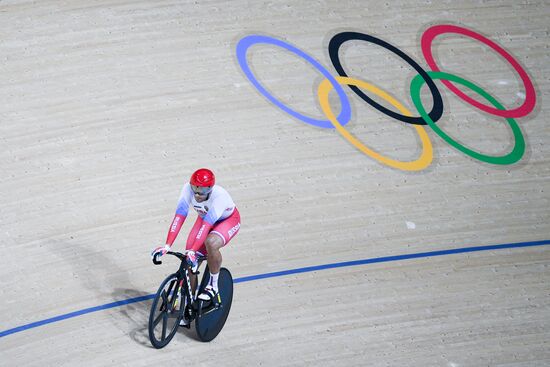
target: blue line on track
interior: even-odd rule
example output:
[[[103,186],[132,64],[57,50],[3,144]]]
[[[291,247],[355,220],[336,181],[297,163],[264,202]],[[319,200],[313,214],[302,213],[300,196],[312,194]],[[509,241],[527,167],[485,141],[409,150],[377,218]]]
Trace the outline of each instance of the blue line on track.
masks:
[[[409,254],[374,258],[343,262],[313,266],[248,276],[234,279],[234,283],[239,283],[294,274],[345,267],[377,263],[388,262],[419,258],[423,258],[441,256],[455,254],[494,250],[518,248],[538,246],[550,245],[550,240],[535,241],[484,246],[469,247]],[[20,326],[0,332],[0,338],[5,336],[41,326],[90,313],[144,301],[153,299],[155,295],[152,294],[109,303],[76,311]]]

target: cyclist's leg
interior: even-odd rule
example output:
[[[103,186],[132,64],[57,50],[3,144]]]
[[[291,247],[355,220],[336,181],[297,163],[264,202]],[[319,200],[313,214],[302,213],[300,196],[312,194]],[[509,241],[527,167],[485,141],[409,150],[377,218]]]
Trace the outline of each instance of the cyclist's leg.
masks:
[[[241,222],[240,214],[237,208],[235,208],[233,213],[227,218],[215,224],[209,234],[209,238],[212,235],[217,235],[222,241],[222,247],[228,244],[233,237],[237,234],[240,228]],[[207,251],[208,249],[208,237],[207,239]]]
[[[217,280],[222,262],[222,257],[220,249],[229,243],[230,240],[238,233],[240,226],[240,215],[236,207],[233,214],[229,217],[215,225],[209,234],[205,242],[205,245],[208,256],[207,260],[210,271],[210,284],[217,293]]]
[[[221,267],[222,259],[220,250],[224,245],[223,239],[218,234],[210,232],[205,242],[205,245],[208,256],[207,259],[209,269],[211,274],[218,274]]]
[[[236,207],[233,213],[227,218],[215,224],[215,225],[210,232],[206,240],[206,248],[208,252],[208,263],[211,273],[218,273],[221,267],[222,259],[221,254],[219,250],[223,247],[228,244],[231,239],[237,234],[240,228],[240,224],[241,220],[239,211]],[[212,258],[212,264],[210,261]]]

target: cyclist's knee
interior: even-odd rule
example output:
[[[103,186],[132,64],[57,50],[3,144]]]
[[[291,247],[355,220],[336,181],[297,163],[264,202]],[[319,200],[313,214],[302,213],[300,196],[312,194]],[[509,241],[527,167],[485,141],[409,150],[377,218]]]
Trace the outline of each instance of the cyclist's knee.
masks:
[[[205,242],[208,251],[210,252],[214,250],[219,250],[222,246],[223,248],[223,241],[218,235],[214,234],[209,234]]]

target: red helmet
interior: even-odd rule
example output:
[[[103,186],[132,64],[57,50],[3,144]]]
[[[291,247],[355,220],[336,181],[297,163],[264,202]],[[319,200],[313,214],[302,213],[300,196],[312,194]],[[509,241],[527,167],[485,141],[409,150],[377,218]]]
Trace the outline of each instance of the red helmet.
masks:
[[[203,187],[213,187],[215,184],[215,177],[214,173],[210,170],[205,168],[201,168],[201,169],[196,170],[192,175],[190,179],[190,184],[194,186]]]

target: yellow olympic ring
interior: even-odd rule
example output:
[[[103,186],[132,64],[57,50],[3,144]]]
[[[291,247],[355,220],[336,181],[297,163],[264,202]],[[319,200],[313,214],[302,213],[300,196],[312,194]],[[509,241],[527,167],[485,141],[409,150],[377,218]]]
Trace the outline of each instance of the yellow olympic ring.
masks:
[[[324,113],[328,119],[342,136],[358,149],[368,156],[378,161],[391,167],[407,171],[416,171],[421,170],[429,166],[433,158],[433,148],[430,139],[423,126],[417,125],[413,125],[417,132],[422,142],[422,152],[419,158],[414,161],[400,161],[385,157],[367,147],[344,128],[339,122],[332,111],[329,102],[329,93],[333,88],[329,80],[325,78],[318,88],[318,96],[321,107]],[[335,77],[339,84],[352,85],[366,89],[375,94],[396,108],[403,114],[407,116],[412,116],[412,113],[392,96],[371,84],[357,79],[346,77]]]

